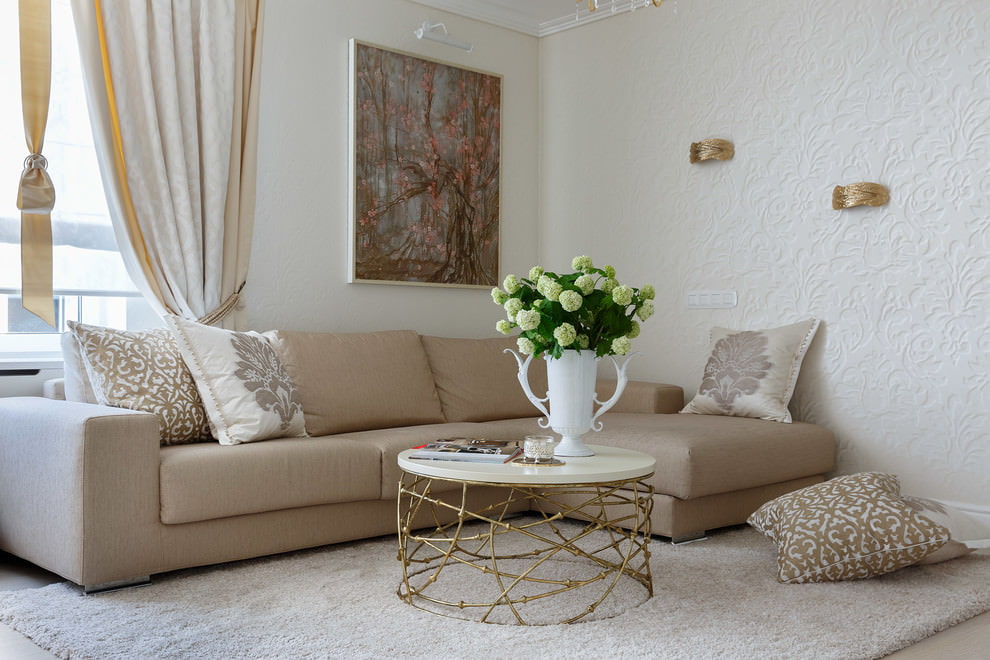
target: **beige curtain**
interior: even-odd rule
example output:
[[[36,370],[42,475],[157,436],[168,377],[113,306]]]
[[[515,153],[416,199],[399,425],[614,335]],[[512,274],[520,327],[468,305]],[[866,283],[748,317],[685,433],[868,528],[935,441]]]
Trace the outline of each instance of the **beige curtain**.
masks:
[[[21,268],[22,306],[54,327],[52,234],[50,214],[55,200],[54,188],[47,172],[47,161],[41,154],[43,147],[49,108],[51,69],[51,13],[50,0],[19,0],[19,25],[22,109],[25,135],[29,155],[25,161],[17,192],[17,206],[21,211]]]
[[[246,279],[254,213],[258,80],[263,0],[72,0],[97,151],[115,230],[129,273],[159,310],[217,324],[235,308]],[[236,318],[224,324],[236,328]]]

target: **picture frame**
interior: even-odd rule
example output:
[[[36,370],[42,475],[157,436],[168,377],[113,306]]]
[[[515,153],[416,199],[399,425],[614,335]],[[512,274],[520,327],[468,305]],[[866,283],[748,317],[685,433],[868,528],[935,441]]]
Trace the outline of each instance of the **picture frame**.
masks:
[[[350,283],[364,283],[489,288],[499,283],[500,251],[501,105],[502,76],[350,39]]]

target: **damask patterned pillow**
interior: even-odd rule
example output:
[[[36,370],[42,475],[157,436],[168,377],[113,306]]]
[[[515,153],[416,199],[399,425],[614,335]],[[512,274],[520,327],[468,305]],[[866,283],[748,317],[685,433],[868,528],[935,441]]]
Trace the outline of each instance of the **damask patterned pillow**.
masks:
[[[205,410],[192,377],[184,362],[174,339],[167,329],[125,331],[77,323],[69,321],[69,331],[76,344],[96,402],[101,404],[153,413],[158,416],[162,445],[208,441],[212,439]]]
[[[793,420],[788,407],[804,357],[820,324],[816,318],[802,322],[773,329],[753,331],[736,331],[723,328],[714,328],[711,333],[711,353],[704,370],[703,379],[696,396],[681,412],[688,413],[739,416],[789,423]]]
[[[275,438],[306,435],[301,399],[277,354],[266,337],[256,332],[236,332],[203,325],[174,316],[167,316],[165,320],[171,330],[199,391],[214,435],[222,444],[230,445]]]
[[[777,579],[784,584],[848,580],[877,576],[917,563],[946,544],[951,536],[948,529],[917,513],[900,498],[898,479],[892,474],[866,472],[837,478],[784,495],[763,505],[749,517],[748,523],[774,541],[778,548]]]

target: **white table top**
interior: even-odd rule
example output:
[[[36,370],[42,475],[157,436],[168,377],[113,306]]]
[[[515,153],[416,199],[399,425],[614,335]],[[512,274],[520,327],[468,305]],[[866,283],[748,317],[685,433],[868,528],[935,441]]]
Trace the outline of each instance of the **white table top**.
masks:
[[[564,465],[530,465],[511,462],[503,464],[477,463],[463,461],[423,460],[409,459],[415,449],[405,450],[398,455],[399,467],[406,472],[422,476],[453,480],[497,484],[547,485],[608,483],[645,477],[653,473],[656,459],[642,452],[599,445],[587,445],[596,453],[592,457],[563,457]]]

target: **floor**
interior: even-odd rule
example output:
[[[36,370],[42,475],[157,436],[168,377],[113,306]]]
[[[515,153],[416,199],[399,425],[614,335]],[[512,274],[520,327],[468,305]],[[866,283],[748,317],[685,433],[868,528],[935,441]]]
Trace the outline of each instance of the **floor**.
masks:
[[[930,660],[934,658],[953,658],[957,660],[975,660],[987,658],[990,647],[990,611],[960,624],[889,656],[892,660]],[[39,587],[61,580],[58,577],[6,553],[0,553],[0,590],[13,590]],[[50,659],[56,657],[31,643],[26,637],[0,623],[0,658],[7,660],[25,660]]]

